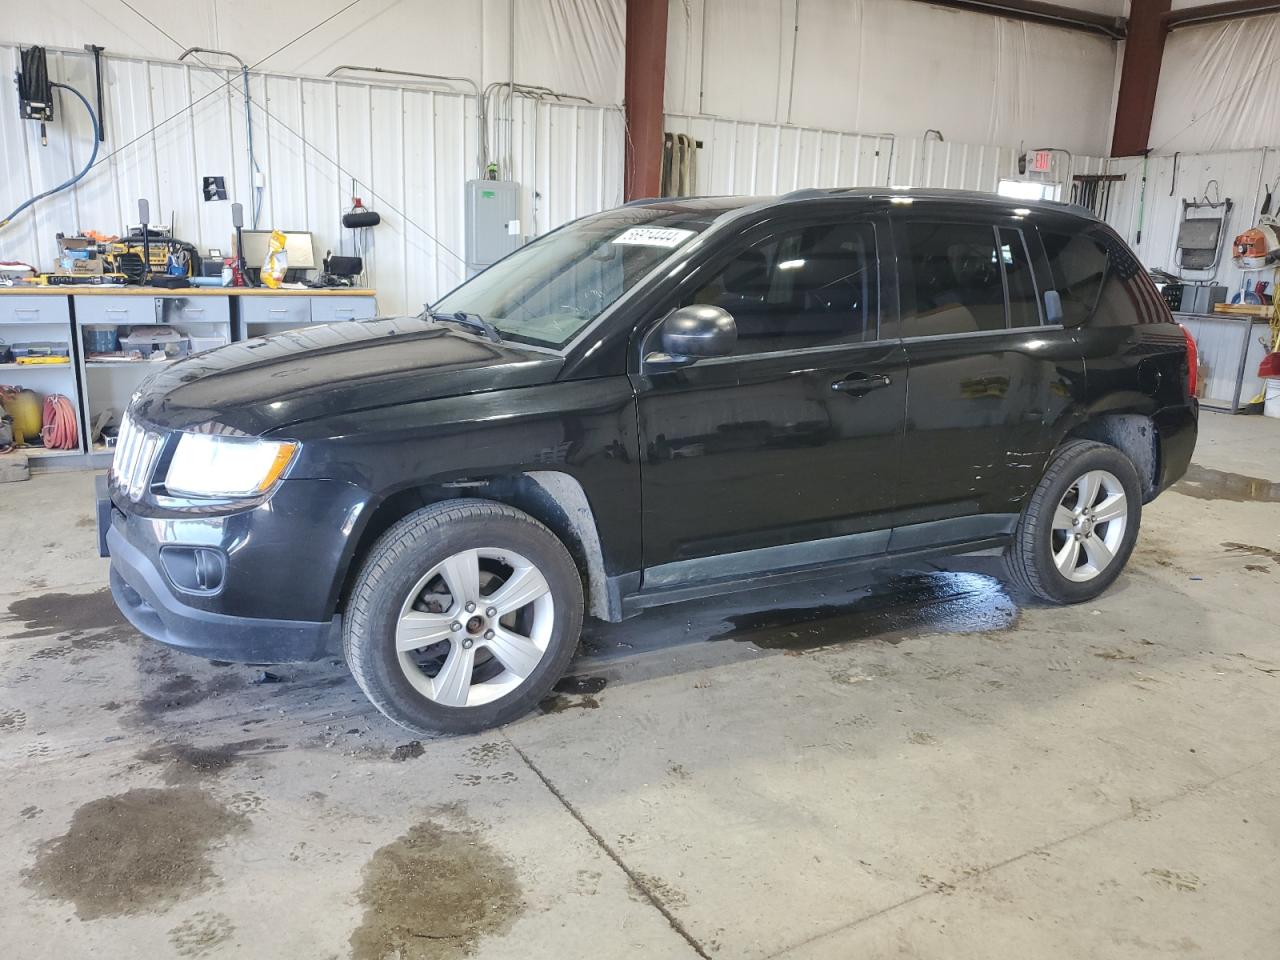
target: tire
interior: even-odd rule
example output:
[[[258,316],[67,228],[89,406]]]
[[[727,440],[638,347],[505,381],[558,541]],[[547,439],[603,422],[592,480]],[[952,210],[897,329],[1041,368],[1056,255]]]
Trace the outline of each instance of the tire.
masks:
[[[583,616],[582,579],[566,547],[547,528],[526,513],[504,504],[467,498],[428,506],[400,520],[378,539],[363,562],[354,582],[343,627],[344,656],[356,681],[372,704],[392,721],[415,732],[471,733],[514,720],[532,709],[564,674],[578,644]],[[511,606],[540,591],[520,607]]]
[[[1039,598],[1057,604],[1081,603],[1097,597],[1120,575],[1134,547],[1141,519],[1141,487],[1135,466],[1126,455],[1115,447],[1092,441],[1069,441],[1058,450],[1022,513],[1004,558],[1009,580],[1015,586]],[[1082,494],[1092,498],[1092,504],[1080,505]],[[1123,502],[1114,499],[1115,493],[1123,493]],[[1071,541],[1077,544],[1073,555]]]

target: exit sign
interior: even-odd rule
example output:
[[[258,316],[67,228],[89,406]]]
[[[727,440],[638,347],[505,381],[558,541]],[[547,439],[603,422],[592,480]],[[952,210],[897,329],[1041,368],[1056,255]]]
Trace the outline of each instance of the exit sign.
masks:
[[[1031,160],[1030,169],[1032,172],[1043,173],[1050,172],[1052,165],[1052,151],[1044,150],[1038,150],[1030,154]]]

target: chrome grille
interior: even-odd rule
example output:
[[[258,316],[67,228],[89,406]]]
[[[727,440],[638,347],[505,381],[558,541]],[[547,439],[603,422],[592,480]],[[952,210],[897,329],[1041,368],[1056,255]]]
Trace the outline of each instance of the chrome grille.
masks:
[[[135,423],[127,412],[122,419],[109,476],[112,487],[130,500],[139,501],[151,482],[153,473],[164,444],[164,434],[148,430]]]

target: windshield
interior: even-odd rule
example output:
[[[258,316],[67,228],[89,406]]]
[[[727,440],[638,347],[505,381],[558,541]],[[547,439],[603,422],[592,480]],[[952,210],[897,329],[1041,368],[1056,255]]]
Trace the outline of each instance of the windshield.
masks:
[[[467,281],[430,308],[436,316],[452,316],[460,312],[487,321],[505,339],[557,348],[564,346],[671,252],[689,241],[715,218],[702,211],[663,209],[657,205],[621,208],[582,218],[534,241]]]

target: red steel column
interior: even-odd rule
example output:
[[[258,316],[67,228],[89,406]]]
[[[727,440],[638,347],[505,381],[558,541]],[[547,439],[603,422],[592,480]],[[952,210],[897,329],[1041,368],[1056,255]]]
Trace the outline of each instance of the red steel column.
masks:
[[[659,192],[663,146],[663,114],[668,12],[668,0],[626,0],[624,102],[628,136],[625,149],[624,200],[657,196]]]
[[[1112,157],[1139,155],[1147,150],[1166,34],[1162,18],[1171,8],[1171,0],[1131,0],[1111,150]]]

